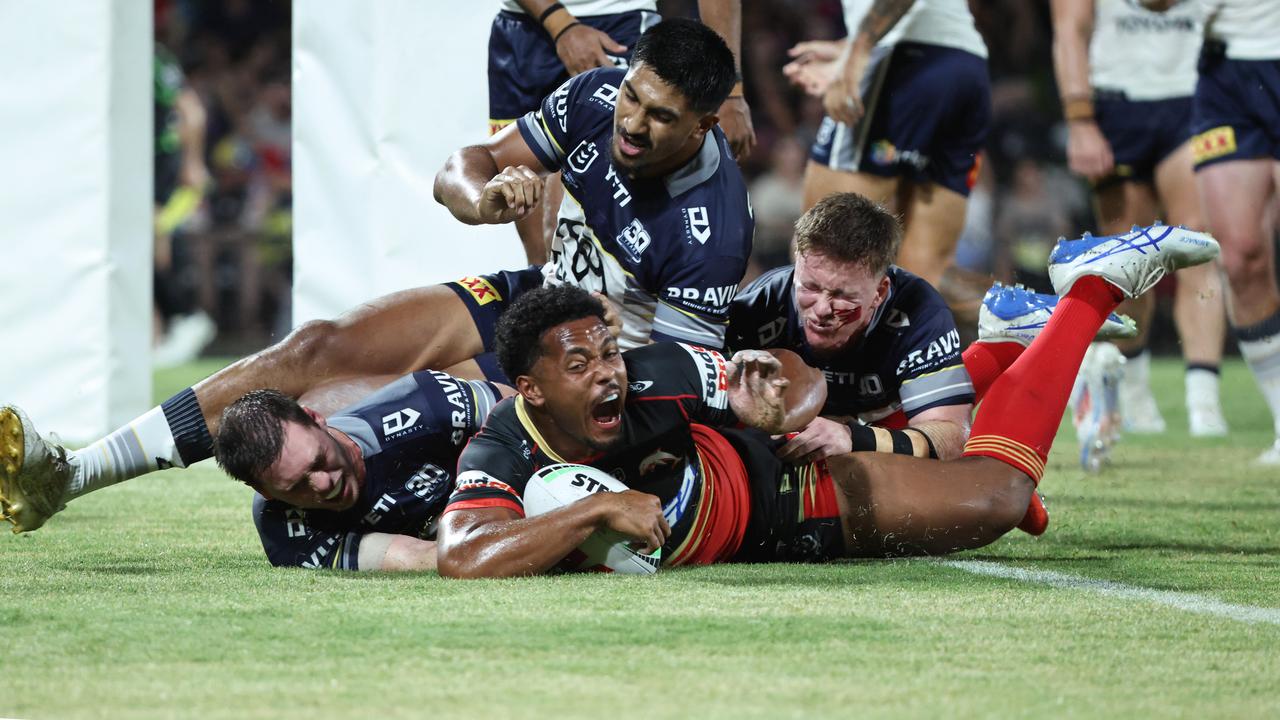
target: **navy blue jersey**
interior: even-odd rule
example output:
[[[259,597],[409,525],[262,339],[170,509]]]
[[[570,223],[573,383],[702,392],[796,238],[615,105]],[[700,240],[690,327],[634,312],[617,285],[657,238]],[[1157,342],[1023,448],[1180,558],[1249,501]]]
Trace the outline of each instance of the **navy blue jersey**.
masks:
[[[540,468],[553,463],[570,462],[589,464],[609,472],[631,488],[658,496],[673,531],[662,553],[665,559],[681,557],[696,520],[709,512],[712,499],[703,491],[707,470],[691,436],[690,422],[721,426],[737,422],[728,402],[728,366],[721,353],[685,344],[659,343],[623,353],[629,383],[622,416],[623,439],[617,452],[585,458],[564,458],[550,449],[526,412],[523,397],[509,398],[495,408],[481,432],[475,436],[459,458],[457,487],[447,510],[505,506],[523,516],[522,496],[528,479]]]
[[[365,484],[355,505],[346,511],[306,510],[256,495],[253,506],[254,519],[266,554],[273,565],[358,570],[359,543],[364,534],[373,532],[407,535],[427,539],[434,537],[436,520],[454,487],[453,473],[461,449],[481,425],[500,395],[491,383],[458,379],[436,371],[422,371],[403,377],[328,419],[329,426],[348,435],[361,450],[366,468]]]
[[[938,292],[923,279],[895,266],[889,267],[890,291],[860,339],[832,360],[817,360],[806,342],[794,297],[793,266],[783,266],[760,276],[732,302],[728,345],[731,349],[784,348],[795,351],[810,365],[824,371],[829,394],[822,415],[854,418],[892,428],[902,428],[912,416],[934,407],[972,403],[975,392],[962,360],[959,336],[953,316]]]
[[[625,70],[609,68],[590,71],[572,78],[517,123],[524,139],[546,169],[561,171],[565,193],[546,271],[548,283],[565,282],[605,294],[619,308],[624,328],[619,342],[624,351],[654,341],[670,340],[717,348],[723,346],[728,307],[744,274],[750,251],[754,225],[743,179],[719,127],[708,133],[698,154],[686,165],[662,178],[632,179],[614,170],[611,157],[615,105]]]

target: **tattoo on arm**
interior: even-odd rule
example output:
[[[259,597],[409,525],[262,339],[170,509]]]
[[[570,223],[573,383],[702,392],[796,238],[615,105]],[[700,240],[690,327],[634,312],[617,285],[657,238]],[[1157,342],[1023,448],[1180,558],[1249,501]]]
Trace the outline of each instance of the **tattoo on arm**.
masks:
[[[858,29],[858,34],[866,36],[871,44],[875,44],[889,32],[914,4],[915,0],[876,0],[862,20]]]

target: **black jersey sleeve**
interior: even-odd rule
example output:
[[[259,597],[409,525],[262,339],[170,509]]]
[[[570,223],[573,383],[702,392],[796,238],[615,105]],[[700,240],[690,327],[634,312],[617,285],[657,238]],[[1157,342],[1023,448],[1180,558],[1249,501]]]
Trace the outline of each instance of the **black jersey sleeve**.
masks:
[[[345,570],[358,570],[359,544],[364,533],[342,530],[325,530],[312,527],[307,523],[307,511],[277,501],[269,500],[260,495],[255,495],[253,506],[254,521],[266,555],[273,566],[284,567],[323,568]]]
[[[726,339],[726,349],[730,352],[749,349],[766,349],[786,346],[786,332],[791,308],[793,266],[783,266],[769,271],[752,281],[733,299],[729,311],[729,324]]]
[[[628,403],[655,400],[678,400],[688,420],[706,425],[729,426],[738,423],[729,403],[729,364],[724,355],[718,351],[684,343],[662,342],[624,352],[628,373]]]
[[[505,507],[523,516],[523,490],[535,470],[533,457],[535,449],[526,434],[521,431],[517,408],[517,399],[511,398],[498,406],[483,429],[471,440],[459,458],[456,485],[444,512],[489,507]]]

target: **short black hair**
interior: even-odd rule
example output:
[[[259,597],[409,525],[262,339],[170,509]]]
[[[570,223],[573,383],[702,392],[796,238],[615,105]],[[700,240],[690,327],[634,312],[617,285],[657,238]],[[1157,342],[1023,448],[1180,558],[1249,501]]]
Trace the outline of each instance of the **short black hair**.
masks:
[[[665,20],[645,31],[636,43],[632,58],[632,64],[643,63],[654,71],[657,76],[680,92],[697,113],[712,113],[725,101],[737,80],[733,54],[724,41],[716,32],[698,21],[678,18]]]
[[[279,459],[284,439],[283,423],[290,421],[308,427],[318,425],[296,400],[274,389],[261,389],[248,392],[223,410],[214,449],[214,454],[218,464],[228,475],[251,486],[256,486],[264,472]]]
[[[794,237],[796,254],[816,253],[841,261],[853,263],[865,267],[875,278],[883,275],[896,258],[902,235],[901,226],[897,218],[881,206],[859,194],[846,192],[829,194],[810,209],[796,222]]]
[[[583,289],[568,284],[542,287],[523,293],[503,312],[497,324],[495,341],[497,358],[502,369],[513,384],[520,375],[528,375],[532,367],[543,354],[542,337],[549,330],[564,323],[595,316],[605,323],[605,312],[602,303]]]

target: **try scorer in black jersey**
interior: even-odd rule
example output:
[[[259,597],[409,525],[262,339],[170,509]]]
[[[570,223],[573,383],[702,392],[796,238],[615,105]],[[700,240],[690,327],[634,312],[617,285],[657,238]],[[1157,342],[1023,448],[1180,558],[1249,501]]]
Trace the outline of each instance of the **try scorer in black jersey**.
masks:
[[[897,454],[854,453],[787,467],[768,450],[768,437],[760,433],[700,425],[737,423],[776,432],[808,423],[825,397],[825,385],[815,370],[757,351],[741,351],[731,359],[693,346],[661,343],[622,354],[605,325],[603,308],[582,289],[563,286],[534,289],[513,304],[498,326],[499,359],[519,394],[499,405],[459,459],[458,486],[439,522],[439,572],[450,577],[496,577],[547,572],[598,529],[623,533],[647,552],[662,546],[665,564],[867,555],[932,554],[984,546],[1014,527],[1024,517],[1085,348],[1124,293],[1109,281],[1090,275],[1107,270],[1082,263],[1053,321],[989,391],[964,458],[946,462]],[[521,498],[526,483],[538,467],[554,462],[582,462],[615,474],[631,488],[621,493],[597,493],[548,513],[526,518]],[[1147,259],[1156,278],[1170,257]]]

